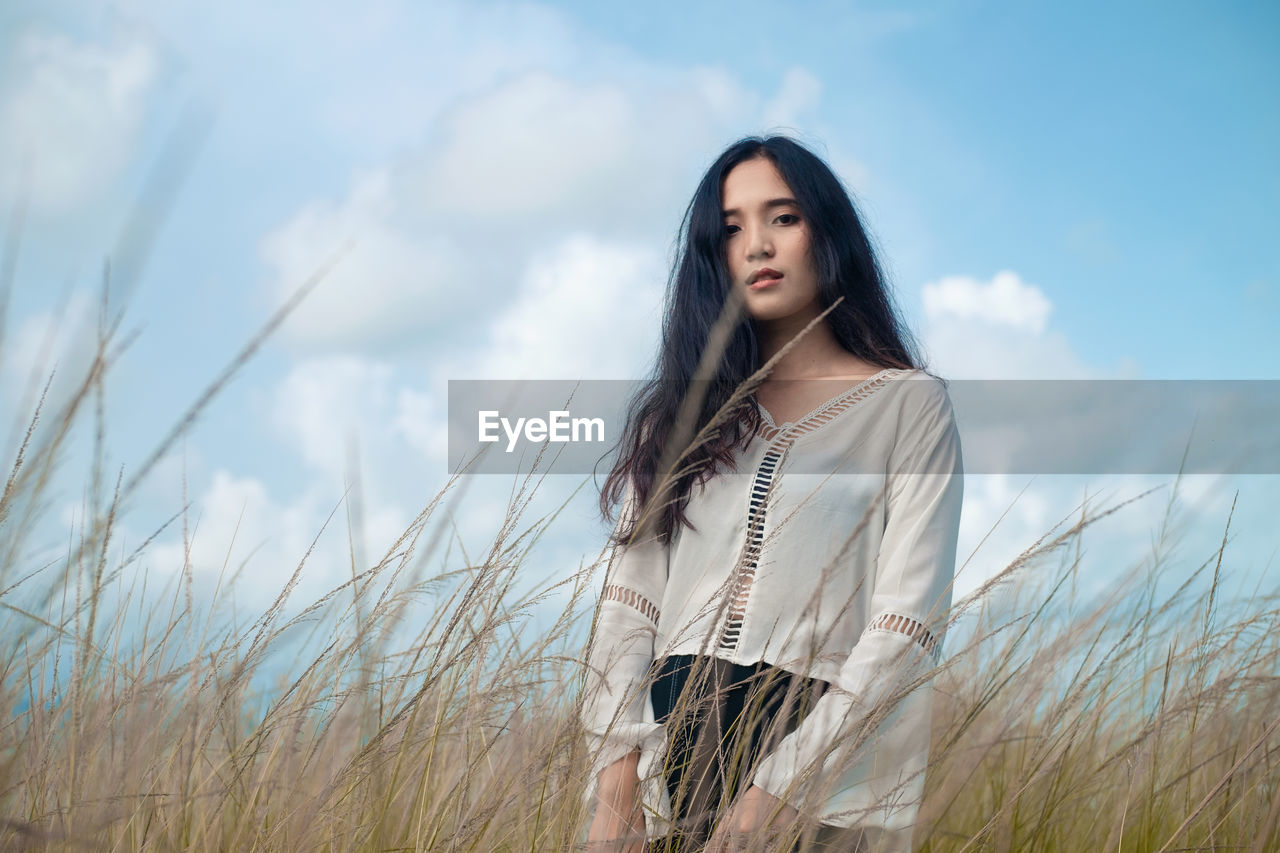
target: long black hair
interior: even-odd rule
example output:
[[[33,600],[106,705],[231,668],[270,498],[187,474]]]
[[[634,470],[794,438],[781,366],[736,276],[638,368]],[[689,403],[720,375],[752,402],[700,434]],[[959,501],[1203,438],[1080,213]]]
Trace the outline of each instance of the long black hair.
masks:
[[[676,257],[667,285],[661,345],[654,374],[631,400],[619,444],[620,453],[601,490],[600,507],[606,520],[631,481],[638,506],[647,506],[658,484],[659,467],[670,464],[667,442],[674,435],[695,435],[760,366],[756,331],[745,311],[734,320],[721,356],[711,369],[694,415],[691,432],[676,433],[677,415],[691,387],[713,329],[733,291],[727,265],[722,199],[723,181],[737,164],[759,157],[769,158],[791,190],[809,229],[812,261],[819,277],[819,295],[823,309],[844,297],[824,318],[842,347],[862,360],[888,369],[921,367],[915,343],[896,312],[885,276],[850,195],[824,161],[793,138],[775,135],[743,137],[723,151],[704,174],[685,213],[677,239]],[[734,415],[690,450],[676,467],[669,490],[651,517],[652,530],[668,543],[682,525],[691,525],[685,514],[690,488],[713,477],[722,465],[732,468],[734,453],[761,423],[758,405],[748,396]],[[637,527],[634,514],[614,530],[614,542],[629,542]]]

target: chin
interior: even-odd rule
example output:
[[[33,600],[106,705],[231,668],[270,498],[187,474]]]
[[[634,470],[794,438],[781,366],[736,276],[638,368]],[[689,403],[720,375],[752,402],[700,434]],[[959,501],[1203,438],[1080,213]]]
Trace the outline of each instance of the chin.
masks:
[[[773,323],[785,320],[793,314],[790,312],[776,312],[764,311],[762,312],[749,312],[751,319],[757,323]]]
[[[746,305],[746,312],[754,320],[758,322],[771,322],[791,318],[806,311],[808,304],[793,304],[788,300],[777,300],[767,298],[764,294],[760,294],[758,301],[748,298]]]

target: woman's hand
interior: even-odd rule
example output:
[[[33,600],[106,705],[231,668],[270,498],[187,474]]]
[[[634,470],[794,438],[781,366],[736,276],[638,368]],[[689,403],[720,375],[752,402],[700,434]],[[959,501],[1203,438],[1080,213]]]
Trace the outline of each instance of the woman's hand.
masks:
[[[710,853],[734,853],[741,850],[746,850],[751,843],[766,835],[782,834],[800,819],[800,813],[793,807],[775,797],[756,785],[752,785],[737,801],[719,824],[706,849]],[[774,850],[772,844],[759,849]]]
[[[598,776],[599,786],[595,814],[587,837],[589,853],[642,853],[644,848],[645,822],[639,800],[638,760],[640,755],[637,749],[602,770]]]

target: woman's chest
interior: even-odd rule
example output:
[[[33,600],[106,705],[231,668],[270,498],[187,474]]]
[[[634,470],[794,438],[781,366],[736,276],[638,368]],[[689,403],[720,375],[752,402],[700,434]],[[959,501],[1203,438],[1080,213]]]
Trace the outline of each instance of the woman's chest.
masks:
[[[686,512],[696,528],[719,532],[725,544],[751,535],[787,531],[786,539],[796,535],[818,539],[882,517],[888,456],[863,442],[790,443],[780,442],[753,442],[737,459],[737,470],[724,472],[692,490]]]

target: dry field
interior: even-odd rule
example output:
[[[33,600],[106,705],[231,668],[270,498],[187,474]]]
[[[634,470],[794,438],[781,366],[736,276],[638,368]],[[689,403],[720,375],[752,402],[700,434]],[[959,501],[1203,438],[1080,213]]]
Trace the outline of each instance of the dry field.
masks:
[[[119,511],[152,462],[118,480],[99,464],[86,474],[86,521],[73,530],[58,561],[33,563],[31,534],[73,428],[101,437],[103,377],[114,355],[106,329],[98,357],[66,410],[37,412],[39,424],[10,463],[0,509],[0,844],[5,850],[552,851],[574,849],[585,830],[583,747],[574,723],[583,642],[600,581],[601,561],[529,592],[528,550],[555,517],[528,518],[529,482],[490,548],[446,572],[434,570],[450,541],[445,511],[456,483],[439,495],[374,565],[354,566],[351,579],[314,603],[290,596],[308,563],[270,569],[291,576],[274,605],[245,619],[215,593],[197,593],[187,566],[163,592],[144,570],[146,546],[122,554],[113,538]],[[934,750],[917,839],[924,851],[1280,850],[1280,610],[1274,594],[1245,601],[1220,600],[1218,579],[1231,570],[1226,528],[1220,552],[1175,558],[1176,520],[1157,530],[1149,561],[1116,569],[1117,581],[1102,599],[1075,592],[1083,544],[1091,523],[1124,505],[1080,510],[963,604],[936,678]],[[199,400],[152,458],[163,456],[260,340],[255,340]],[[178,511],[167,536],[190,522]]]

